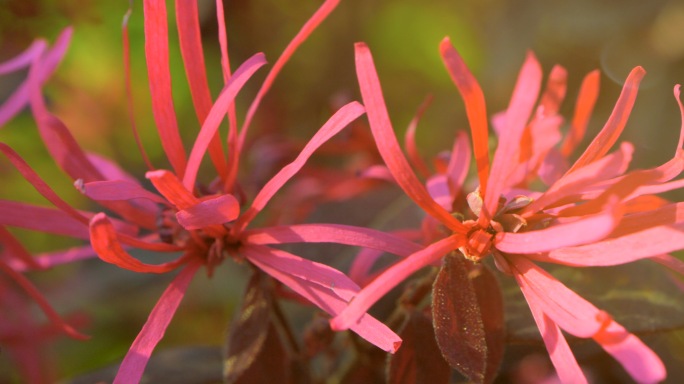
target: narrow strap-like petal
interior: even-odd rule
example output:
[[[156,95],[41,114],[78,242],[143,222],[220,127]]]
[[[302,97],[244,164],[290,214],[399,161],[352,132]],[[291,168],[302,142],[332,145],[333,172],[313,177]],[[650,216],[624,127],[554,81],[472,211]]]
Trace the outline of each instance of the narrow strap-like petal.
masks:
[[[464,244],[466,240],[462,235],[452,235],[433,244],[409,256],[388,268],[359,292],[349,306],[330,321],[331,327],[335,330],[342,330],[347,329],[354,325],[363,314],[384,295],[415,272],[439,259]]]
[[[452,201],[454,201],[458,195],[463,192],[463,184],[467,176],[470,165],[471,157],[471,149],[468,143],[468,139],[467,134],[463,131],[458,131],[451,152],[449,161],[446,172],[449,180],[449,186],[451,190],[452,197]]]
[[[467,231],[464,225],[455,218],[432,199],[415,174],[403,154],[393,130],[386,107],[380,84],[370,51],[366,45],[358,42],[355,46],[356,58],[356,68],[359,85],[373,135],[380,154],[397,182],[409,197],[417,203],[423,210],[437,219],[454,231],[463,233]]]
[[[591,186],[596,184],[603,180],[608,180],[623,173],[627,168],[632,158],[634,147],[630,144],[624,141],[621,145],[619,150],[592,163],[572,173],[566,173],[551,186],[542,195],[521,211],[521,215],[533,214],[569,196],[576,195]]]
[[[600,73],[598,70],[594,70],[585,77],[581,85],[577,99],[573,118],[570,129],[563,142],[560,150],[562,155],[566,158],[568,158],[583,138],[590,118],[599,93]]]
[[[278,265],[272,263],[272,254],[275,250],[269,248],[257,246],[247,246],[243,248],[243,252],[248,259],[259,268],[273,277],[314,304],[321,309],[334,316],[343,310],[349,300],[341,297],[336,285],[330,283],[329,279],[319,281],[314,275],[304,278],[279,269]],[[364,314],[358,322],[350,329],[369,342],[387,352],[393,353],[400,347],[401,339],[385,325],[368,314]],[[356,286],[351,280],[346,281],[346,276],[339,274],[345,285]]]
[[[191,207],[177,212],[176,217],[179,223],[185,228],[189,230],[204,228],[213,225],[220,225],[234,220],[238,217],[240,208],[237,199],[231,195],[227,194],[203,200],[199,203]]]
[[[609,266],[629,263],[634,261],[684,249],[684,222],[672,225],[659,226],[616,238],[611,238],[600,242],[574,247],[563,248],[552,251],[544,255],[530,256],[543,261],[575,266]]]
[[[593,305],[568,288],[548,273],[530,261],[526,257],[520,256],[506,255],[512,266],[513,274],[521,289],[524,293],[527,301],[536,303],[540,311],[542,311],[564,330],[575,336],[585,338],[592,337],[602,329],[603,322],[600,318],[601,312]]]
[[[639,84],[646,72],[642,67],[636,67],[630,73],[623,87],[622,91],[610,116],[603,128],[590,144],[585,151],[573,165],[568,173],[572,172],[600,158],[607,153],[623,131],[633,106],[636,99]]]
[[[114,380],[115,384],[137,383],[141,381],[144,370],[155,347],[162,338],[189,286],[191,281],[201,264],[194,261],[183,268],[166,289],[151,312],[145,324],[131,346],[121,364]]]
[[[557,324],[542,311],[534,295],[530,295],[530,290],[521,288],[541,335],[557,374],[562,383],[575,383],[580,384],[588,382],[582,370],[579,366],[565,338]]]
[[[472,137],[474,151],[478,172],[478,176],[482,193],[486,193],[488,187],[487,182],[490,164],[489,157],[488,128],[486,106],[483,93],[478,83],[467,67],[464,61],[452,45],[448,37],[445,37],[440,44],[440,50],[443,61],[452,79],[464,100]]]
[[[356,102],[351,102],[338,110],[319,130],[304,147],[294,161],[284,167],[272,178],[267,182],[254,199],[250,207],[238,220],[234,228],[235,232],[238,232],[245,228],[251,221],[265,206],[275,193],[303,167],[313,153],[323,144],[347,126],[354,120],[363,114],[364,110],[363,106]]]
[[[40,269],[45,269],[54,267],[96,257],[95,253],[89,245],[87,246],[82,246],[74,247],[64,250],[39,254],[34,256],[33,258]],[[8,264],[10,267],[19,272],[25,272],[32,269],[24,262],[14,260],[14,261],[10,260]]]
[[[99,257],[104,261],[135,272],[152,273],[165,273],[174,269],[187,262],[182,257],[170,262],[157,265],[152,265],[140,262],[124,250],[121,245],[116,232],[114,228],[107,217],[104,213],[99,213],[92,218],[90,225],[90,238],[92,247]]]
[[[518,233],[504,233],[497,238],[495,247],[500,251],[507,253],[526,254],[551,251],[565,247],[585,244],[595,242],[608,236],[617,225],[623,213],[622,206],[612,202],[608,208],[599,213],[581,218],[570,223],[556,224],[544,229]]]
[[[258,69],[266,63],[264,55],[260,53],[253,56],[240,66],[227,83],[206,117],[203,121],[202,128],[198,135],[190,155],[187,166],[186,173],[183,179],[183,183],[188,190],[192,190],[194,185],[201,160],[208,147],[217,133],[219,125],[233,103],[235,98],[246,82],[254,73]]]
[[[158,170],[156,171],[151,171],[146,173],[146,178],[149,179],[158,191],[160,193],[179,210],[187,209],[193,206],[199,202],[199,199],[196,197],[187,189],[183,185],[176,175],[166,170]]]
[[[24,264],[27,268],[23,269],[42,269],[42,267],[31,254],[12,233],[7,230],[3,225],[0,225],[0,243],[3,247],[0,260],[1,263],[4,260],[11,268],[13,262],[18,262]]]
[[[76,187],[86,196],[97,201],[121,200],[140,199],[147,199],[156,203],[168,205],[170,203],[160,196],[144,189],[139,184],[124,180],[109,180],[107,181],[98,181],[86,183],[75,183]]]
[[[0,143],[0,150],[10,161],[13,165],[32,186],[44,197],[58,208],[76,220],[86,224],[89,220],[73,208],[56,194],[20,156],[10,147],[4,143]]]
[[[4,262],[0,261],[0,270],[7,275],[25,291],[38,305],[49,320],[59,329],[71,337],[80,340],[87,340],[89,337],[79,332],[64,321],[30,280],[20,273],[7,266]]]
[[[182,177],[185,171],[186,163],[186,153],[179,132],[172,95],[171,75],[169,65],[168,28],[166,4],[164,0],[143,1],[144,9],[145,48],[153,113],[163,148],[176,174]]]
[[[664,365],[659,357],[647,346],[638,338],[615,321],[610,321],[609,325],[605,327],[600,333],[594,336],[594,340],[607,352],[615,358],[632,377],[637,383],[658,383],[663,381],[666,376],[666,371]]]
[[[263,228],[245,231],[242,239],[245,243],[258,245],[300,243],[334,243],[375,249],[401,256],[407,256],[422,249],[422,246],[398,236],[373,229],[334,224],[301,224],[297,225],[282,226]]]
[[[212,101],[207,79],[200,30],[197,0],[175,0],[176,16],[180,46],[186,73],[196,114],[200,124],[203,125],[212,105]],[[225,177],[227,172],[227,165],[219,134],[215,132],[208,147],[208,151],[211,159],[220,177]]]
[[[309,36],[328,16],[339,4],[339,0],[326,0],[303,26],[294,38],[290,42],[272,67],[247,112],[239,136],[238,151],[242,148],[244,143],[247,131],[251,123],[253,117],[262,99],[268,91],[282,68],[286,64],[297,49]]]
[[[413,167],[415,167],[422,176],[426,178],[430,175],[429,169],[421,156],[417,147],[415,137],[417,126],[420,120],[432,101],[432,96],[428,96],[423,102],[409,124],[405,136],[404,142],[406,151],[408,155],[408,159],[412,162]]]
[[[502,132],[492,163],[491,172],[488,179],[488,190],[482,195],[484,200],[484,215],[480,214],[480,223],[484,228],[488,223],[488,215],[494,215],[497,208],[499,199],[507,184],[507,179],[517,164],[515,156],[521,144],[522,133],[526,127],[540,91],[542,74],[540,64],[530,51],[527,56],[520,73],[506,113],[505,127]]]

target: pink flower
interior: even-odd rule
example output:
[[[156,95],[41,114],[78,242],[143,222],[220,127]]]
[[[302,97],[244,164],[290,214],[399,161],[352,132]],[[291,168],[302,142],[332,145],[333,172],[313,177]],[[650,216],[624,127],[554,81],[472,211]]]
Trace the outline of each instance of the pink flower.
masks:
[[[364,288],[343,312],[330,321],[334,330],[347,329],[382,296],[414,272],[454,251],[475,262],[492,255],[499,270],[514,277],[526,298],[558,374],[563,383],[586,381],[560,329],[580,338],[592,338],[619,362],[638,382],[655,382],[665,379],[665,369],[659,358],[644,344],[604,312],[580,297],[534,263],[541,261],[581,267],[619,265],[648,257],[683,273],[682,262],[664,254],[684,248],[684,237],[681,233],[684,217],[679,214],[681,203],[669,203],[653,195],[681,187],[682,181],[670,181],[684,170],[683,146],[684,122],[673,159],[658,168],[626,173],[632,153],[632,144],[622,143],[619,150],[608,153],[624,128],[635,99],[638,85],[645,72],[639,66],[632,71],[611,115],[602,130],[572,166],[566,166],[567,156],[582,136],[598,90],[598,75],[594,71],[585,80],[569,134],[560,150],[554,147],[560,140],[558,107],[564,95],[565,77],[563,68],[555,68],[539,105],[535,108],[541,86],[541,69],[533,55],[529,53],[523,66],[508,109],[493,120],[500,141],[491,163],[487,152],[488,138],[487,117],[483,93],[459,55],[446,38],[440,46],[445,65],[464,99],[471,130],[480,186],[467,197],[469,208],[459,221],[452,213],[456,197],[462,189],[462,180],[457,176],[467,169],[467,163],[450,162],[450,170],[429,178],[426,189],[414,173],[399,147],[390,122],[369,48],[363,43],[356,44],[356,66],[362,97],[378,148],[395,181],[443,230],[434,232],[438,240],[390,267]],[[529,181],[539,178],[550,183],[545,193],[529,189]],[[679,101],[678,85],[675,94],[684,118],[684,109]],[[451,155],[452,160],[463,155],[455,150]]]
[[[225,85],[217,99],[212,101],[206,79],[196,3],[191,1],[177,2],[176,14],[182,54],[195,108],[201,129],[188,156],[181,140],[172,100],[168,61],[167,16],[165,2],[161,0],[144,1],[146,52],[153,111],[162,146],[173,171],[156,170],[139,145],[150,170],[146,175],[158,193],[148,191],[132,176],[107,159],[86,152],[78,145],[65,125],[47,109],[40,89],[48,73],[62,57],[69,37],[60,40],[58,55],[33,55],[27,82],[28,99],[40,133],[50,154],[83,194],[107,209],[108,214],[78,211],[62,200],[11,148],[2,144],[0,149],[23,175],[56,209],[0,200],[3,212],[0,224],[14,226],[90,240],[91,246],[52,253],[35,258],[28,255],[12,261],[12,274],[39,267],[50,267],[96,255],[104,261],[135,272],[160,274],[176,270],[180,271],[162,295],[120,366],[115,382],[138,382],[154,348],[163,336],[195,273],[204,265],[209,274],[228,257],[252,264],[331,315],[337,315],[361,288],[338,270],[269,246],[273,244],[329,242],[371,248],[406,256],[420,249],[419,245],[375,230],[330,224],[313,224],[250,228],[251,223],[281,187],[301,169],[315,150],[365,112],[360,103],[352,102],[340,108],[305,145],[295,159],[274,175],[256,195],[246,209],[240,206],[244,197],[237,178],[248,128],[261,100],[286,62],[296,49],[336,6],[337,0],[327,0],[301,29],[273,66],[248,110],[242,127],[238,129],[234,108],[235,97],[252,74],[266,63],[263,54],[255,54],[231,74],[228,57],[222,2],[216,1]],[[401,341],[387,326],[366,314],[351,329],[370,342],[387,351],[395,352]],[[142,263],[126,251],[130,248],[181,255],[175,259],[157,264]],[[207,151],[218,176],[208,187],[195,186],[200,163]],[[217,128],[226,115],[229,123],[228,156],[224,154]],[[124,28],[125,55],[129,36]]]

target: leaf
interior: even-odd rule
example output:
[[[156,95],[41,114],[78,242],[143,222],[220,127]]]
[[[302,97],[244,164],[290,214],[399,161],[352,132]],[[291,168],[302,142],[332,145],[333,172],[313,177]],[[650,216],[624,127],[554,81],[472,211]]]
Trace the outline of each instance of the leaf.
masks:
[[[451,370],[448,364],[441,355],[440,350],[433,336],[434,332],[430,317],[417,310],[413,310],[408,313],[407,319],[398,334],[403,340],[402,346],[397,352],[389,357],[388,384],[397,384],[428,383],[434,384],[449,383]]]
[[[503,356],[504,340],[503,300],[496,279],[482,264],[473,264],[459,256],[450,255],[444,258],[444,263],[434,283],[432,309],[436,340],[446,361],[470,380],[479,383],[492,382]]]
[[[226,351],[224,360],[223,375],[225,383],[235,383],[246,373],[259,357],[269,334],[270,326],[270,309],[272,297],[264,286],[266,279],[262,273],[255,272],[249,282],[239,312],[234,315],[234,320],[230,328],[226,342]]]

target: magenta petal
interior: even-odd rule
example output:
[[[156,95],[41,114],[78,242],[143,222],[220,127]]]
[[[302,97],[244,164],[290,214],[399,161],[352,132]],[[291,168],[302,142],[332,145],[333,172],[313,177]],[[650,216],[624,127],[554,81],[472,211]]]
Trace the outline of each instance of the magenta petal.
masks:
[[[82,260],[97,257],[91,246],[81,246],[59,251],[39,254],[33,257],[39,268],[49,268]],[[19,272],[24,272],[30,269],[24,262],[13,260],[7,263],[9,266]]]
[[[143,1],[144,8],[145,49],[153,114],[164,151],[175,172],[182,177],[186,166],[186,153],[179,132],[172,95],[171,75],[169,65],[168,26],[166,3],[160,0]]]
[[[238,223],[234,226],[237,232],[245,228],[254,217],[259,213],[278,190],[303,167],[311,155],[323,144],[343,129],[354,120],[363,114],[364,110],[363,106],[356,102],[351,102],[338,110],[318,131],[305,146],[294,161],[284,167],[262,188],[254,199],[250,208],[238,219]]]
[[[623,211],[619,205],[615,204],[602,212],[594,215],[586,216],[572,222],[560,224],[553,224],[547,228],[528,232],[516,233],[502,233],[497,238],[495,246],[499,251],[516,254],[527,254],[550,251],[593,242],[603,239],[613,231],[622,216]]]
[[[212,225],[220,225],[234,220],[238,217],[240,208],[237,199],[231,195],[228,194],[204,200],[197,204],[184,210],[178,211],[176,217],[179,223],[188,230],[198,229]]]
[[[240,66],[227,83],[215,103],[212,107],[203,123],[202,128],[197,137],[189,158],[183,183],[188,190],[192,190],[202,158],[214,137],[218,131],[218,127],[228,111],[238,93],[244,85],[258,69],[266,63],[265,57],[261,52],[253,56]]]
[[[399,145],[393,130],[386,107],[380,83],[369,48],[364,43],[357,43],[355,47],[356,57],[356,68],[358,81],[373,135],[379,151],[384,161],[392,173],[396,181],[410,198],[426,212],[440,221],[452,230],[462,233],[466,232],[466,227],[432,199],[411,168]]]
[[[349,299],[342,298],[334,285],[327,280],[319,281],[312,276],[304,278],[279,269],[278,264],[270,263],[272,249],[248,246],[243,248],[244,255],[262,270],[278,280],[288,287],[331,315],[335,315],[343,310]],[[385,325],[366,313],[351,329],[360,336],[385,351],[393,353],[398,349],[401,343],[401,339]],[[350,279],[345,285],[356,286]]]
[[[684,248],[684,222],[673,225],[655,227],[624,236],[605,240],[597,243],[554,250],[545,255],[534,257],[542,261],[552,262],[574,266],[609,266],[623,264],[665,253],[676,251]]]
[[[600,344],[603,349],[615,358],[632,377],[637,383],[657,383],[663,381],[666,376],[666,371],[662,362],[658,356],[636,336],[630,333],[623,327],[615,321],[611,321],[611,323],[599,334],[594,337],[594,340]]]
[[[345,301],[349,301],[360,289],[354,282],[341,272],[331,267],[302,258],[284,251],[270,248],[263,246],[249,245],[243,250],[251,261],[258,261],[262,264],[266,264],[283,274],[296,277],[303,280],[324,287],[337,296]]]
[[[629,74],[616,104],[608,120],[601,131],[594,139],[580,157],[572,166],[568,173],[573,172],[577,169],[599,159],[609,151],[612,146],[617,140],[626,125],[629,115],[635,102],[640,82],[647,72],[641,67],[635,67]]]
[[[507,179],[517,164],[514,156],[520,147],[522,135],[529,119],[540,91],[542,74],[540,65],[532,53],[529,53],[522,67],[509,105],[506,114],[505,127],[502,131],[498,146],[492,161],[491,171],[488,180],[488,188],[484,197],[484,207],[493,215],[498,203],[499,197],[504,191]]]
[[[447,175],[439,174],[429,178],[426,183],[427,191],[436,203],[446,210],[449,211],[453,210],[453,196],[449,187],[449,181]]]
[[[146,322],[127,353],[121,364],[114,380],[114,384],[140,383],[144,371],[152,352],[163,336],[185,293],[193,277],[201,264],[196,262],[189,264],[177,275],[164,292],[150,314]]]
[[[512,267],[514,276],[525,296],[527,301],[535,303],[541,312],[542,311],[564,330],[575,336],[585,338],[592,337],[601,330],[604,322],[599,319],[601,312],[596,307],[575,293],[545,271],[524,257],[507,255]]]
[[[541,335],[558,376],[563,383],[587,383],[586,377],[577,362],[565,338],[557,324],[543,312],[532,294],[529,298],[526,294],[527,290],[523,289],[522,290]]]
[[[452,202],[461,191],[469,170],[471,158],[471,149],[468,142],[467,134],[463,131],[459,131],[453,145],[451,152],[449,161],[446,172],[449,179],[449,185],[452,195]]]
[[[439,259],[465,243],[465,238],[460,235],[452,235],[433,244],[409,256],[395,264],[382,273],[367,286],[361,290],[347,308],[331,320],[331,327],[336,330],[343,330],[352,327],[370,307],[389,291],[411,275],[411,274]]]
[[[302,242],[309,243],[334,243],[375,249],[401,256],[407,256],[422,249],[420,245],[400,237],[373,229],[333,224],[303,224],[299,225],[269,227],[245,231],[243,238],[243,243],[258,245],[298,243]]]
[[[126,200],[142,198],[147,199],[162,204],[168,204],[168,202],[160,196],[146,190],[138,184],[123,180],[111,180],[107,181],[100,181],[85,183],[80,186],[78,182],[76,186],[83,194],[94,200],[104,201],[115,200]]]

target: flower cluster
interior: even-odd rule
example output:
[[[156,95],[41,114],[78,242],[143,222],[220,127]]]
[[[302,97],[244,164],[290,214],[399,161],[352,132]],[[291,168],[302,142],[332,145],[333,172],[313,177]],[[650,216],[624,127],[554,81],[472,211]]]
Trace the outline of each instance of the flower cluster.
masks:
[[[102,208],[82,211],[65,202],[10,146],[0,142],[0,152],[53,207],[1,200],[0,231],[0,309],[13,315],[0,318],[0,342],[9,349],[30,382],[48,381],[38,366],[39,344],[60,332],[79,339],[87,338],[52,307],[26,273],[94,258],[135,273],[163,274],[177,271],[123,359],[114,382],[139,382],[156,345],[163,337],[194,276],[203,268],[209,276],[227,260],[252,266],[253,276],[229,336],[224,372],[225,380],[249,379],[250,365],[269,348],[263,345],[279,335],[273,324],[284,327],[277,301],[291,299],[311,304],[329,315],[332,330],[350,330],[385,352],[396,353],[406,335],[396,327],[396,316],[406,316],[403,330],[417,312],[406,308],[420,306],[421,327],[434,328],[436,342],[444,361],[474,382],[492,382],[503,358],[504,324],[502,297],[491,268],[513,278],[521,289],[561,382],[584,382],[585,377],[561,330],[580,338],[591,338],[615,358],[637,382],[658,382],[665,378],[665,367],[654,351],[605,312],[582,298],[538,265],[539,261],[573,267],[610,266],[648,259],[682,273],[684,263],[667,253],[684,248],[684,217],[678,214],[681,203],[671,203],[657,195],[684,186],[676,177],[684,170],[684,109],[674,88],[683,121],[673,159],[654,169],[628,171],[634,147],[626,141],[610,153],[625,126],[645,70],[637,66],[630,74],[606,124],[581,155],[572,155],[583,137],[598,93],[598,71],[584,78],[569,131],[563,136],[564,119],[558,113],[566,90],[566,71],[554,66],[543,93],[541,67],[531,52],[523,65],[508,108],[491,119],[499,144],[490,162],[488,119],[483,91],[447,38],[439,45],[443,61],[465,103],[473,149],[465,132],[458,132],[449,154],[435,159],[434,173],[419,155],[414,136],[423,107],[409,128],[406,141],[407,160],[394,134],[369,47],[362,43],[356,45],[356,69],[363,104],[353,101],[339,108],[304,145],[291,144],[298,153],[251,196],[244,187],[249,171],[244,158],[251,149],[246,138],[263,98],[293,53],[338,5],[338,0],[326,0],[297,33],[273,65],[238,125],[235,101],[243,87],[267,61],[260,52],[231,70],[222,0],[215,1],[224,84],[215,99],[209,90],[196,1],[177,1],[175,10],[182,57],[199,129],[189,151],[182,141],[172,97],[166,1],[144,0],[145,50],[154,121],[170,169],[157,168],[145,153],[133,123],[134,135],[149,169],[144,175],[155,191],[110,160],[84,150],[46,103],[43,87],[65,54],[73,30],[67,28],[52,46],[39,40],[16,58],[0,64],[0,75],[28,68],[27,78],[0,107],[0,126],[29,106],[44,145],[54,160],[81,193]],[[325,201],[349,199],[388,182],[395,184],[427,214],[412,228],[397,233],[335,223],[306,223],[312,208]],[[372,306],[419,270],[442,265],[436,275],[427,275],[433,301],[424,304],[425,290],[405,291],[398,308],[385,324],[367,313]],[[296,255],[283,245],[298,243],[329,243],[362,248],[347,274],[332,266]],[[361,131],[331,153],[346,156],[357,151],[366,154],[362,172],[305,166],[311,156],[344,129]],[[32,256],[5,226],[50,233],[90,241],[87,245]],[[207,154],[215,174],[208,185],[197,183],[200,166]],[[44,311],[48,324],[32,321],[29,302],[21,301],[21,290]],[[372,272],[376,260],[387,252],[401,259],[379,272]],[[466,190],[471,153],[476,161],[478,188]],[[163,262],[151,264],[138,259],[132,249],[154,252]],[[366,113],[373,138],[363,132],[369,128],[356,120]],[[227,119],[228,137],[221,137],[219,127]],[[325,343],[310,354],[338,348]],[[401,362],[397,357],[388,372],[395,375]],[[125,57],[128,57],[128,31],[124,28]],[[257,349],[245,352],[239,348],[245,343]],[[280,191],[280,202],[270,202]]]

